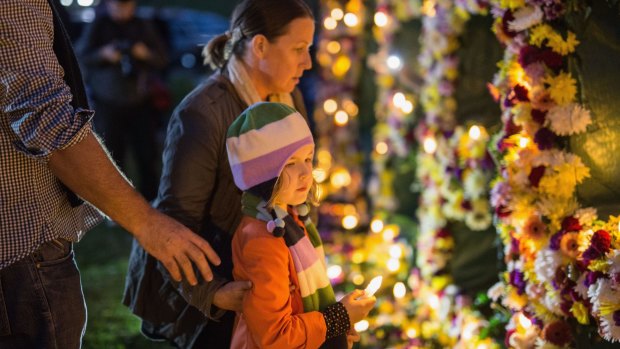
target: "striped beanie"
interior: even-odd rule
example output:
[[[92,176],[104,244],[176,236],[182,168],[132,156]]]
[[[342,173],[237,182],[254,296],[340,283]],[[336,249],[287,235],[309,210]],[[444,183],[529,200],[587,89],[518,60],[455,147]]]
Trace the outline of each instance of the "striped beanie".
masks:
[[[269,102],[259,102],[246,109],[230,126],[227,133],[226,146],[229,160],[235,184],[243,191],[247,191],[265,200],[270,198],[276,181],[289,158],[300,148],[305,145],[314,144],[313,137],[306,121],[302,115],[294,109],[285,104]]]

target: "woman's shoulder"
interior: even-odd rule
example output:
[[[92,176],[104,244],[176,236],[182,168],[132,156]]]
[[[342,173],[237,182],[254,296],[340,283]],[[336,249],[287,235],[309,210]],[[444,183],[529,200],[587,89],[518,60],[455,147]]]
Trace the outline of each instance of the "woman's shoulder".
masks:
[[[183,101],[201,101],[202,103],[213,104],[224,103],[237,100],[236,92],[234,90],[231,84],[223,74],[215,72],[204,81],[193,89],[186,97]]]
[[[238,98],[235,92],[230,90],[226,78],[221,74],[215,73],[187,94],[175,109],[173,113],[173,118],[179,117],[185,119],[191,119],[198,118],[202,123],[213,124],[219,124],[223,122],[223,126],[227,128],[229,123],[244,109],[242,103]],[[204,117],[216,115],[219,117]]]

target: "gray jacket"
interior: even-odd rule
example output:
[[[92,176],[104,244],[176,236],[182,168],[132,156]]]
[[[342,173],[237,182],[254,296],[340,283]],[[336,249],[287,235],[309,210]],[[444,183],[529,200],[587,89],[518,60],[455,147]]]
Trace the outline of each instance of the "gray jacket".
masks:
[[[227,128],[247,106],[238,95],[225,74],[216,73],[187,95],[174,111],[169,123],[163,156],[163,166],[158,196],[154,203],[155,208],[173,217],[207,240],[223,260],[220,266],[211,266],[217,277],[211,282],[200,281],[199,285],[192,287],[185,283],[177,283],[170,279],[164,267],[134,242],[130,258],[123,302],[135,314],[143,319],[143,332],[150,337],[165,338],[175,342],[180,347],[192,347],[196,338],[212,320],[220,319],[227,312],[211,305],[215,291],[232,278],[232,255],[230,243],[241,217],[241,193],[234,184],[225,147]],[[294,104],[301,114],[307,117],[301,94],[296,89],[293,94]],[[230,321],[232,326],[233,314],[228,314],[223,321]]]

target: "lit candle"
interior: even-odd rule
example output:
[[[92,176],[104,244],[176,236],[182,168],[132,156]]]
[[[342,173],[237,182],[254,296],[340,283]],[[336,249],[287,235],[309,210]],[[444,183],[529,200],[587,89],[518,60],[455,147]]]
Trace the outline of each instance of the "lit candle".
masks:
[[[382,276],[375,276],[370,282],[364,291],[365,291],[365,295],[361,298],[365,298],[372,297],[380,287],[382,283]]]

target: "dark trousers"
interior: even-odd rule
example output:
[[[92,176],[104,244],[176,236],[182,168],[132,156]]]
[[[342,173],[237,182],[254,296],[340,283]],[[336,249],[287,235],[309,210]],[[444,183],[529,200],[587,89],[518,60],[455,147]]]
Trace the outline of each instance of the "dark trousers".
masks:
[[[5,349],[47,348],[62,349],[80,348],[86,322],[86,308],[82,291],[79,271],[75,262],[71,243],[64,240],[53,240],[42,245],[36,252],[0,271],[0,348]]]
[[[103,137],[104,143],[115,161],[126,174],[127,170],[127,154],[132,149],[137,167],[137,178],[130,178],[138,183],[137,188],[149,201],[156,197],[159,180],[158,170],[159,158],[159,151],[156,138],[157,126],[157,118],[149,105],[145,104],[126,106],[116,105],[105,102],[94,101],[96,113],[94,118],[96,132]]]

